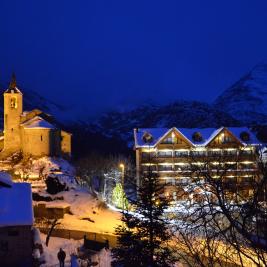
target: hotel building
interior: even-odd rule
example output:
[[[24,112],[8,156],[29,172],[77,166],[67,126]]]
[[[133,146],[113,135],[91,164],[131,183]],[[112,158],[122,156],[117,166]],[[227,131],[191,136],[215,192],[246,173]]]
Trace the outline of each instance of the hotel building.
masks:
[[[165,193],[169,195],[176,201],[183,193],[184,188],[195,178],[199,178],[203,174],[203,170],[208,170],[209,175],[214,179],[220,178],[228,185],[230,190],[239,190],[242,194],[249,195],[251,182],[258,178],[258,151],[261,145],[253,133],[247,127],[223,127],[216,129],[212,128],[194,129],[176,128],[174,127],[169,129],[165,128],[134,129],[134,133],[136,157],[137,185],[140,185],[142,178],[146,172],[151,171],[158,174],[160,180],[165,186]]]

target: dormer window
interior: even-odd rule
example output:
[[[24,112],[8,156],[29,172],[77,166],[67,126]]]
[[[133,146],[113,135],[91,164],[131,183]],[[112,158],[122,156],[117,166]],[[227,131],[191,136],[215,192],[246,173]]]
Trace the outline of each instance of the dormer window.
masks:
[[[16,97],[12,97],[11,99],[10,106],[12,109],[16,109],[17,107],[17,98]]]

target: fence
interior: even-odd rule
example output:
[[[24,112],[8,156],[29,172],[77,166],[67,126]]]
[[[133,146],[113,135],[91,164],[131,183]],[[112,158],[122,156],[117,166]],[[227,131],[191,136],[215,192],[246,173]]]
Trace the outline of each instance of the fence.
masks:
[[[101,233],[88,232],[76,230],[72,230],[60,228],[57,228],[53,230],[51,236],[56,237],[58,237],[68,239],[80,240],[84,238],[85,235],[88,240],[100,241],[98,242],[105,242],[107,239],[109,242],[109,246],[111,247],[115,247],[117,243],[117,238],[116,236],[111,234]],[[41,232],[47,234],[49,230],[48,228],[39,228]]]

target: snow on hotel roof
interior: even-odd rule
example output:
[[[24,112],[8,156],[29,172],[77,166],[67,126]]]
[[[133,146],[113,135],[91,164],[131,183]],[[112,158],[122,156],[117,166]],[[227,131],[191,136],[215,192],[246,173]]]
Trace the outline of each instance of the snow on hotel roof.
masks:
[[[178,128],[172,127],[174,128],[139,128],[134,131],[135,147],[140,147],[149,145],[143,141],[143,134],[147,133],[151,134],[153,138],[152,143],[151,141],[150,146],[155,146],[162,138],[173,130],[177,131],[189,141],[194,146],[205,146],[219,134],[224,128],[229,130],[239,141],[245,145],[256,144],[260,144],[260,143],[252,132],[246,127],[232,127],[210,128]],[[193,141],[193,134],[197,132],[201,133],[203,139],[199,142]],[[245,132],[249,133],[250,139],[246,142],[240,139],[240,133]]]
[[[0,186],[0,227],[12,226],[25,225],[32,225],[33,223],[32,197],[31,185],[27,183],[12,183],[12,187],[4,187]],[[0,181],[3,183],[7,183],[6,177],[1,174],[0,177]]]

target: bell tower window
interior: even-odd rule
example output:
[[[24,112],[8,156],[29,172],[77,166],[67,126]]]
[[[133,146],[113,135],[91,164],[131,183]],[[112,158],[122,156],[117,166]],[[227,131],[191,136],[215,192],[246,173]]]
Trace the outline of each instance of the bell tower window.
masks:
[[[15,97],[11,97],[10,107],[13,109],[16,109],[17,107],[17,98]]]

